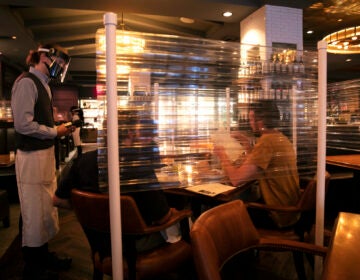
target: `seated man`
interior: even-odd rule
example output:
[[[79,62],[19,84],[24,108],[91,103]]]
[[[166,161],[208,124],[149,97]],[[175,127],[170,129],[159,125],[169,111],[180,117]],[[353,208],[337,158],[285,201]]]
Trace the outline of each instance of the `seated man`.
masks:
[[[222,146],[216,146],[214,150],[220,161],[224,170],[233,186],[237,186],[241,183],[256,179],[259,183],[260,193],[261,197],[259,199],[268,205],[296,205],[300,197],[299,176],[298,176],[296,156],[292,144],[285,135],[276,129],[280,116],[279,111],[275,103],[269,100],[263,100],[251,105],[249,111],[249,117],[250,125],[254,133],[260,136],[255,145],[239,166],[230,161]],[[254,209],[249,209],[250,214],[253,218],[255,224],[259,226],[274,227],[285,227],[295,224],[299,218],[299,213],[289,214],[271,212],[270,219],[265,215],[256,215]]]

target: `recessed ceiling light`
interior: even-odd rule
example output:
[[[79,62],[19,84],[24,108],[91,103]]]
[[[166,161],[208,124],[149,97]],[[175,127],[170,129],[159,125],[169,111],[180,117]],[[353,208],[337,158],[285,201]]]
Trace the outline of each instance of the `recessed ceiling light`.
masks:
[[[307,34],[313,34],[315,32],[313,30],[309,30],[308,29]]]
[[[353,60],[349,58],[345,60],[347,61],[345,62],[349,62]]]
[[[231,17],[232,16],[232,12],[228,11],[227,11],[223,13],[223,16],[226,17]]]
[[[337,21],[340,22],[344,19],[339,18]]]
[[[194,23],[194,19],[184,17],[180,17],[180,21],[184,23],[190,24]]]

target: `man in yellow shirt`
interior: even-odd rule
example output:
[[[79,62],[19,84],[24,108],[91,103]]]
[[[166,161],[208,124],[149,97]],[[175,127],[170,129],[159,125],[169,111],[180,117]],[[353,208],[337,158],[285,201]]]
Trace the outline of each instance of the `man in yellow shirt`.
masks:
[[[214,151],[219,158],[223,168],[233,186],[237,186],[247,181],[254,180],[258,181],[261,195],[260,200],[269,205],[282,205],[287,206],[294,205],[298,202],[300,195],[299,179],[296,161],[296,156],[292,144],[286,136],[277,129],[278,123],[280,119],[280,114],[275,102],[268,100],[262,100],[254,104],[251,104],[249,110],[249,121],[254,134],[260,136],[255,145],[242,162],[240,166],[233,164],[227,156],[222,146],[216,146]],[[299,218],[299,213],[291,214],[282,214],[271,212],[270,217],[264,216],[260,218],[250,211],[250,215],[254,218],[254,223],[269,226],[285,227],[295,224]]]

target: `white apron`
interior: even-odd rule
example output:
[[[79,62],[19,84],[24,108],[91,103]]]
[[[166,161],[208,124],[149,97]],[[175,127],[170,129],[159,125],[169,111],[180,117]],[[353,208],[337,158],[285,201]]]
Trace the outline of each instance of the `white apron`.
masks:
[[[17,150],[15,162],[16,173],[18,192],[19,197],[23,224],[22,231],[22,246],[35,247],[40,247],[54,237],[59,230],[59,224],[57,208],[53,206],[53,196],[57,187],[54,147],[52,147],[44,150],[32,151],[25,151]]]

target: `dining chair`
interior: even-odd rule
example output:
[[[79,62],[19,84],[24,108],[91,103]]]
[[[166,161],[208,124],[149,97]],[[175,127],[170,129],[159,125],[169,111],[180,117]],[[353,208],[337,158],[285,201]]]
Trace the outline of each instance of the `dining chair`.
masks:
[[[231,266],[232,261],[244,254],[248,254],[242,261],[249,261],[248,255],[255,250],[267,250],[277,252],[288,251],[292,251],[314,254],[325,258],[328,248],[308,243],[291,240],[275,238],[262,238],[254,225],[248,213],[247,208],[243,201],[239,200],[234,200],[215,207],[203,213],[194,223],[191,229],[190,234],[193,251],[193,256],[196,269],[199,280],[251,279],[257,279],[254,271],[249,275],[247,270],[251,268],[253,263],[235,263]],[[270,275],[267,275],[265,279],[271,279]]]
[[[252,202],[246,203],[247,207],[263,210],[267,212],[292,213],[300,213],[300,218],[294,225],[284,228],[263,228],[257,227],[257,230],[262,237],[294,240],[304,242],[313,242],[313,235],[312,233],[315,221],[316,201],[316,193],[317,183],[316,176],[309,178],[303,178],[302,183],[305,187],[301,188],[301,195],[298,203],[294,206],[274,206],[261,203]],[[294,251],[293,255],[299,279],[306,279],[304,265],[303,254]],[[325,177],[325,195],[327,192],[331,176],[329,172],[326,172]],[[324,230],[325,236],[328,240],[331,234],[330,231]],[[310,264],[312,264],[312,260],[309,256]]]
[[[121,215],[123,240],[127,241],[126,252],[123,251],[123,268],[124,279],[145,279],[156,278],[161,275],[165,275],[187,265],[192,265],[192,252],[190,243],[186,239],[186,230],[189,234],[188,223],[188,219],[192,214],[190,210],[172,211],[172,216],[166,223],[159,225],[147,225],[142,217],[134,200],[130,195],[121,195]],[[91,254],[93,265],[93,280],[103,279],[103,274],[112,275],[112,265],[111,252],[110,229],[109,198],[107,194],[89,192],[76,189],[72,189],[72,203],[74,211],[78,220],[81,225],[91,247]],[[142,252],[136,250],[135,242],[138,237],[148,234],[159,232],[179,222],[182,222],[183,230],[183,239],[174,243],[166,243],[154,249]]]

